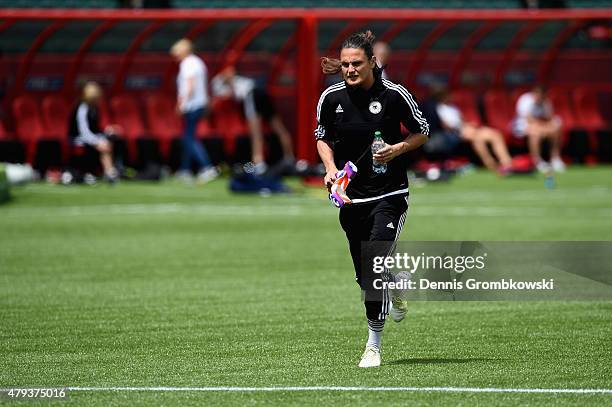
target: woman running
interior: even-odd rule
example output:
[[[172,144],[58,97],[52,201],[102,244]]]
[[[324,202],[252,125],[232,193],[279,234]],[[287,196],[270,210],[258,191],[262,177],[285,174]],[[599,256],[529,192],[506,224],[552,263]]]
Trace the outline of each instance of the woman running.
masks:
[[[351,35],[341,46],[340,59],[322,58],[322,67],[325,74],[341,74],[343,80],[327,88],[321,95],[317,108],[318,125],[315,131],[318,151],[326,170],[324,182],[329,189],[336,180],[338,170],[350,160],[357,168],[357,173],[348,186],[346,193],[351,202],[340,209],[340,223],[348,239],[357,282],[362,290],[369,335],[359,367],[380,366],[381,338],[386,316],[390,313],[395,321],[400,322],[406,314],[407,302],[403,290],[391,292],[380,286],[380,278],[387,282],[406,279],[406,275],[376,274],[372,266],[374,257],[391,255],[404,223],[408,206],[408,189],[407,168],[410,160],[406,154],[427,142],[429,127],[412,95],[402,86],[382,78],[382,71],[373,55],[373,34],[368,31]],[[409,132],[408,136],[402,134],[402,123]],[[373,149],[375,133],[385,142],[377,140]]]

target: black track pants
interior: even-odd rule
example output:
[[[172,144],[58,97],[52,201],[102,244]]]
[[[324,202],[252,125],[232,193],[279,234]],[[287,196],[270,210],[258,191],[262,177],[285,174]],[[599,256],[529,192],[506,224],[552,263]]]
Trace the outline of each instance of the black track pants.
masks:
[[[408,205],[406,196],[392,196],[377,201],[343,206],[340,211],[340,223],[346,234],[355,270],[355,279],[365,293],[364,301],[366,309],[367,318],[371,320],[384,320],[389,312],[389,304],[390,300],[388,290],[384,289],[373,289],[373,283],[375,279],[382,279],[388,281],[388,274],[374,274],[373,267],[374,257],[391,255],[404,224]]]

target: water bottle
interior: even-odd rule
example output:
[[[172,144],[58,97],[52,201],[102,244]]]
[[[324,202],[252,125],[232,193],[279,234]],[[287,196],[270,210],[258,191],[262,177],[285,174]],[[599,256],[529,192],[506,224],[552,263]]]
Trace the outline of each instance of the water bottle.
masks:
[[[555,184],[554,175],[552,170],[547,170],[545,174],[545,183],[544,181],[545,187],[546,189],[551,190],[555,188]]]
[[[382,138],[380,131],[376,131],[374,137],[371,147],[372,154],[375,154],[379,150],[385,146],[385,142]],[[373,159],[373,163],[372,167],[374,174],[382,174],[386,172],[387,168],[387,163],[381,163]]]

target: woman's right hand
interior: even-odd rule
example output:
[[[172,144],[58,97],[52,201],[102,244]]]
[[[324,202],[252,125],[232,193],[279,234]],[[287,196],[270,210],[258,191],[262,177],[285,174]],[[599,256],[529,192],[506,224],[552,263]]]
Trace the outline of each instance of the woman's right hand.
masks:
[[[329,192],[331,192],[331,188],[333,184],[336,180],[336,173],[338,172],[337,167],[326,172],[326,174],[324,178],[324,183],[327,188]]]

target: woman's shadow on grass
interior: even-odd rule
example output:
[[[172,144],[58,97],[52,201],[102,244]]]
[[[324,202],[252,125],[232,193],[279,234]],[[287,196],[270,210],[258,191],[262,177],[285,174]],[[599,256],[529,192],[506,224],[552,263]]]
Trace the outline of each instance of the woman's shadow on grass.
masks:
[[[459,364],[479,362],[486,361],[495,361],[500,359],[488,358],[405,358],[385,363],[391,365],[402,365],[406,364],[408,365],[415,364],[413,365],[422,364]]]

